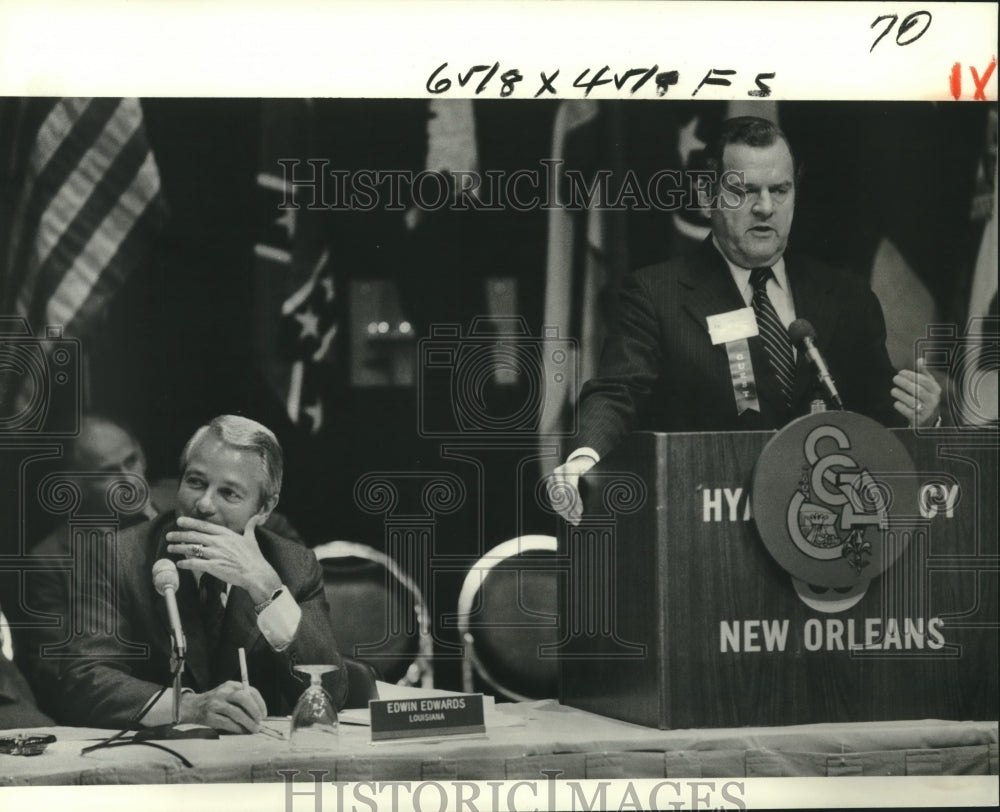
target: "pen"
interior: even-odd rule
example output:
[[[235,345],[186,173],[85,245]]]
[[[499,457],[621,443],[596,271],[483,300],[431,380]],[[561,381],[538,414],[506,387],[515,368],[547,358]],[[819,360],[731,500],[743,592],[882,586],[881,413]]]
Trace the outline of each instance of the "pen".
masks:
[[[244,691],[249,689],[249,682],[245,651],[245,647],[239,647],[238,653],[242,684]],[[284,740],[285,736],[278,731],[260,724],[256,731],[274,738]]]
[[[250,688],[249,683],[248,674],[245,651],[243,647],[238,648],[239,663],[240,667],[242,684],[245,691]]]
[[[284,741],[285,737],[282,733],[272,728],[263,725],[259,725],[257,731],[257,732],[262,733],[270,737]]]

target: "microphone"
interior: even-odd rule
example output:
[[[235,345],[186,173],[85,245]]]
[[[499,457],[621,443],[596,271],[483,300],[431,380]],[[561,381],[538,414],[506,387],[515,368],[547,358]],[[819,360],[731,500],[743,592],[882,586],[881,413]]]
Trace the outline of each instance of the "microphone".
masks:
[[[161,558],[155,562],[152,569],[154,586],[157,592],[165,598],[171,629],[177,656],[182,659],[186,652],[186,642],[182,629],[175,594],[179,586],[179,576],[175,563],[168,558]]]
[[[816,331],[809,321],[805,319],[797,319],[789,325],[788,330],[789,337],[794,344],[799,346],[816,370],[819,380],[832,404],[843,411],[844,407],[833,379],[827,367],[823,358],[815,344]]]
[[[182,681],[186,644],[181,625],[175,594],[179,586],[179,576],[175,563],[167,558],[161,558],[155,562],[152,568],[154,586],[157,592],[165,598],[174,644],[174,653],[171,659],[171,666],[173,673],[173,693],[172,724],[164,724],[137,730],[132,740],[137,741],[169,740],[198,738],[203,739],[217,739],[219,734],[213,729],[204,725],[180,724],[181,713]]]

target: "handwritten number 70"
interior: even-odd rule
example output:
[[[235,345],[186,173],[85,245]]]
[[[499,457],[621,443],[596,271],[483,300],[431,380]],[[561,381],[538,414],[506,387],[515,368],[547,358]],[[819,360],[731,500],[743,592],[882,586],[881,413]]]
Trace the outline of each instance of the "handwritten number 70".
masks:
[[[929,11],[917,11],[906,16],[900,24],[895,37],[896,45],[903,46],[911,44],[921,37],[930,27],[932,16]],[[891,30],[898,20],[898,15],[893,14],[889,15],[881,15],[874,20],[869,28],[873,28],[883,21],[888,21],[888,24],[875,40],[870,49],[870,53]],[[922,29],[910,35],[911,30],[922,23]]]

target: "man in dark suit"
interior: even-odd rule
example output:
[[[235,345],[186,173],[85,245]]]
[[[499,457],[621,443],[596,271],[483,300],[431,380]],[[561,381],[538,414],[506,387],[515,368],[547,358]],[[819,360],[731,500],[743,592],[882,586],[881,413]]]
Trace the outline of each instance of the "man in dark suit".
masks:
[[[6,637],[6,623],[0,610],[0,731],[18,728],[40,727],[52,724],[52,720],[38,710],[31,688],[17,667],[8,657],[8,641]]]
[[[22,575],[24,586],[23,601],[12,601],[10,613],[16,663],[31,685],[42,709],[50,709],[59,692],[58,681],[60,658],[43,654],[44,649],[57,650],[69,635],[71,591],[71,534],[69,522],[65,519],[58,522],[49,534],[31,550],[31,556],[45,559],[46,567],[27,568]],[[144,483],[146,461],[142,448],[132,432],[120,422],[104,415],[86,414],[81,417],[80,433],[69,443],[66,480],[75,486],[78,502],[72,512],[93,530],[93,520],[102,518],[122,529],[156,516],[158,510],[151,501],[109,499],[109,494],[116,485],[131,484],[138,494]]]
[[[31,556],[47,559],[47,567],[27,569],[24,573],[24,604],[12,603],[12,634],[15,646],[15,662],[32,687],[42,709],[54,713],[63,701],[59,678],[64,644],[70,637],[73,623],[72,586],[74,561],[69,520],[62,520],[31,552]],[[149,485],[150,499],[128,505],[128,512],[119,512],[119,505],[108,495],[116,485],[130,483],[138,489],[146,480],[146,461],[144,451],[135,434],[121,420],[105,415],[92,413],[82,415],[79,434],[69,444],[67,464],[69,479],[78,486],[79,502],[73,513],[87,521],[104,518],[120,532],[177,506],[178,480],[174,477],[168,494],[166,485]],[[263,526],[283,538],[304,543],[287,520],[274,510]],[[44,615],[59,622],[42,621]]]
[[[184,448],[176,511],[125,531],[108,543],[96,581],[84,588],[84,629],[97,628],[100,633],[77,637],[60,670],[57,718],[63,722],[104,727],[125,726],[171,681],[171,639],[165,601],[155,591],[151,575],[154,562],[162,558],[176,558],[180,579],[176,598],[187,645],[180,721],[199,723],[230,732],[253,732],[265,714],[288,712],[309,681],[293,671],[296,664],[334,665],[341,668],[323,680],[338,706],[345,702],[347,682],[330,623],[320,567],[310,550],[260,527],[276,506],[282,478],[282,454],[276,438],[266,427],[245,418],[225,414],[197,430]],[[141,724],[154,725],[170,722],[173,694],[169,688],[148,709]],[[238,648],[245,648],[250,688],[241,686]]]
[[[846,407],[889,425],[920,424],[936,420],[941,387],[923,369],[894,371],[885,348],[885,326],[880,304],[863,280],[801,257],[785,254],[794,214],[796,171],[790,146],[778,127],[766,119],[742,117],[724,122],[718,139],[709,151],[709,164],[716,174],[710,189],[702,190],[701,203],[710,219],[712,234],[691,256],[644,268],[623,279],[617,323],[605,345],[597,375],[581,391],[579,446],[554,473],[549,484],[554,504],[569,521],[578,523],[582,515],[577,480],[631,430],[720,431],[776,429],[808,411],[817,394],[809,362],[788,342],[786,329],[795,318],[806,318],[817,331],[816,344],[827,361]]]

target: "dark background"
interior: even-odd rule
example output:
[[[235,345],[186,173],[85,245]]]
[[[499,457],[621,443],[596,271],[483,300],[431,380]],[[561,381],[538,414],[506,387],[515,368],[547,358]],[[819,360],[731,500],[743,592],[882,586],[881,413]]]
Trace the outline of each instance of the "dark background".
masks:
[[[386,518],[359,510],[353,487],[366,473],[450,471],[466,483],[467,499],[455,513],[435,518],[434,558],[454,556],[456,567],[437,573],[429,596],[433,618],[453,611],[464,567],[492,545],[524,533],[556,533],[555,519],[536,499],[537,468],[517,477],[531,439],[492,438],[493,450],[472,453],[483,461],[480,472],[474,463],[442,457],[442,441],[420,437],[417,427],[417,386],[352,387],[347,329],[339,336],[338,362],[327,369],[324,386],[328,420],[318,435],[293,425],[262,374],[254,346],[253,246],[260,234],[254,211],[264,100],[143,99],[146,126],[171,216],[148,258],[117,293],[101,326],[87,342],[89,407],[126,419],[147,450],[150,479],[175,475],[180,448],[193,429],[218,413],[233,412],[256,418],[275,430],[286,451],[286,477],[280,508],[312,544],[339,538],[385,548]],[[868,274],[879,240],[888,234],[935,297],[941,317],[962,324],[980,228],[967,215],[983,150],[986,112],[983,105],[821,103],[780,104],[779,118],[806,170],[797,200],[793,247]],[[400,211],[333,211],[324,219],[345,315],[351,280],[384,279],[394,283],[404,313],[424,337],[434,323],[467,324],[487,309],[483,282],[491,276],[517,279],[517,308],[535,337],[542,329],[546,268],[547,212],[431,212],[417,229],[407,229]],[[422,169],[427,148],[427,101],[320,100],[316,104],[316,152],[337,168]],[[721,119],[725,108],[709,103],[624,102],[605,106],[596,129],[580,137],[578,166],[602,166],[615,159],[643,174],[677,164],[678,128],[696,114],[708,121]],[[551,153],[556,104],[526,101],[482,101],[474,104],[480,170],[534,168]],[[686,249],[663,213],[630,214],[626,232],[628,265],[637,267]],[[507,414],[526,396],[523,382],[492,393],[491,408]],[[444,659],[436,668],[438,685],[458,687],[458,662]],[[450,409],[452,393],[443,385],[425,394],[428,409]],[[398,511],[420,509],[410,493]],[[440,640],[453,640],[454,632],[438,626]]]

